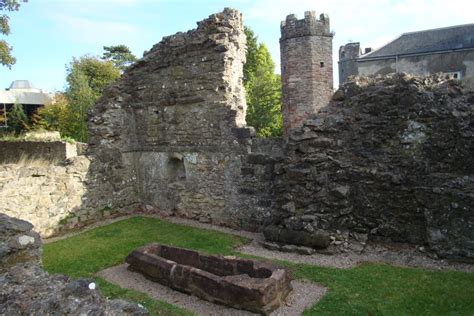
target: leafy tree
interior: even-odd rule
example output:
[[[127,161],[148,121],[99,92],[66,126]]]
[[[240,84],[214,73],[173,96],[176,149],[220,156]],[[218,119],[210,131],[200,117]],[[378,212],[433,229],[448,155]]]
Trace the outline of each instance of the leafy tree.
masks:
[[[79,141],[86,142],[88,137],[87,120],[87,114],[89,109],[101,96],[105,88],[111,83],[121,76],[120,70],[110,61],[101,60],[100,58],[86,55],[79,58],[73,58],[72,62],[66,66],[67,75],[66,80],[67,84],[65,92],[56,94],[52,103],[44,106],[39,112],[41,119],[38,125],[48,130],[55,130],[59,131],[62,137],[67,137]]]
[[[71,133],[68,130],[70,118],[69,117],[69,102],[64,93],[56,93],[51,103],[46,104],[38,110],[38,114],[40,115],[41,119],[38,124],[38,127],[48,130],[52,130],[59,131],[61,135],[66,135]]]
[[[258,44],[257,38],[252,29],[246,26],[244,29],[247,41],[247,45],[246,62],[243,68],[244,78],[244,84],[251,80],[251,76],[252,78],[256,72],[257,66],[257,53],[259,45]]]
[[[130,65],[137,60],[136,56],[132,54],[129,48],[125,45],[118,45],[114,46],[103,46],[104,52],[102,58],[104,60],[109,60],[118,68],[123,72]]]
[[[9,68],[14,64],[15,64],[16,60],[11,54],[12,47],[4,40],[0,40],[0,63],[5,66]],[[10,12],[14,11],[18,11],[20,6],[20,1],[16,0],[0,0],[0,11],[8,11]],[[8,15],[4,14],[0,14],[0,34],[5,35],[9,35],[10,33],[9,19]],[[22,1],[26,3],[26,0]]]
[[[245,27],[245,32],[247,36],[247,61],[244,67],[244,84],[246,89],[247,113],[246,119],[248,125],[255,127],[258,135],[264,137],[274,137],[282,135],[281,93],[281,79],[279,75],[275,74],[275,65],[265,44],[257,42],[257,38],[251,29]]]
[[[70,101],[77,100],[77,98],[83,98],[84,93],[92,98],[98,99],[101,95],[106,86],[107,86],[121,76],[120,71],[111,61],[103,61],[96,57],[87,55],[79,58],[73,58],[73,60],[66,68],[67,74],[66,79],[67,85],[66,94]]]
[[[67,111],[65,115],[68,121],[67,126],[63,126],[63,131],[62,136],[67,136],[79,141],[86,142],[88,134],[87,127],[87,114],[88,110],[101,96],[106,86],[121,76],[120,70],[109,61],[104,61],[92,56],[84,56],[78,59],[74,58],[67,68],[67,76],[66,78],[67,86],[65,94],[67,101]]]

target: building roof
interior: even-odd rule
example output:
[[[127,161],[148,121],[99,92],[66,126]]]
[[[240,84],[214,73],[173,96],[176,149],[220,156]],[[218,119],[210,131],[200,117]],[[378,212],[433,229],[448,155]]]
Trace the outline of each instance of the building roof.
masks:
[[[405,33],[382,47],[360,57],[359,60],[386,57],[391,56],[434,52],[450,50],[465,49],[474,49],[474,24],[463,25],[406,33]]]
[[[17,103],[22,104],[28,104],[43,105],[51,101],[53,96],[51,93],[47,93],[40,89],[35,88],[28,80],[17,80],[13,81],[9,88],[5,90],[0,90],[0,104],[13,104]]]
[[[29,80],[16,80],[12,82],[8,90],[17,89],[35,89],[35,88]]]

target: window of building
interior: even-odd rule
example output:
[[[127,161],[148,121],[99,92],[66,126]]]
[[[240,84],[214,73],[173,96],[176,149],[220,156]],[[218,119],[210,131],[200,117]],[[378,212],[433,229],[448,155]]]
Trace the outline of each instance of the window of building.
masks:
[[[462,75],[461,71],[457,71],[455,72],[447,72],[445,73],[446,77],[446,78],[461,79],[462,79]]]

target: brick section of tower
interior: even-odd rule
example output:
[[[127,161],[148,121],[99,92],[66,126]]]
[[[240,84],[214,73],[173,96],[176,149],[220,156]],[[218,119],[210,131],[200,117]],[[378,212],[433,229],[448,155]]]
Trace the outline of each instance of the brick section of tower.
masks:
[[[306,11],[304,19],[298,20],[295,15],[289,15],[281,24],[281,37],[280,41],[283,102],[283,135],[287,140],[290,128],[301,127],[305,119],[318,112],[318,110],[328,104],[333,93],[333,77],[332,44],[333,35],[330,31],[329,19],[327,15],[321,14],[318,20],[314,11]]]

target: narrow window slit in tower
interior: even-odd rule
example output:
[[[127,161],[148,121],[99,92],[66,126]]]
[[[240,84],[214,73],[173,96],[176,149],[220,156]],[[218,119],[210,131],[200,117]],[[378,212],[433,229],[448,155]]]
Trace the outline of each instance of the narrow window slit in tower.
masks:
[[[320,67],[323,68],[324,66],[324,62],[320,62]]]

